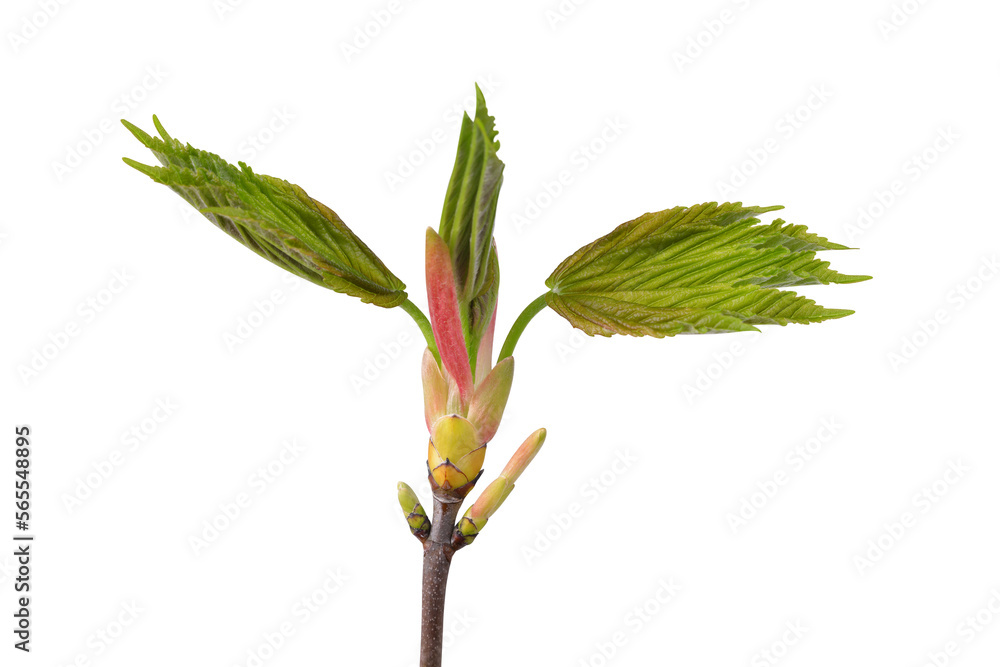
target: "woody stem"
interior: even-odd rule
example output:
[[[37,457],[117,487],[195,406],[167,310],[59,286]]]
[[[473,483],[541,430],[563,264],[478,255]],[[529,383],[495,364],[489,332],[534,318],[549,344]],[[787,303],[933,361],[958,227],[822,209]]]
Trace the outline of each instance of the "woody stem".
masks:
[[[442,500],[435,496],[432,527],[430,535],[424,544],[422,599],[422,617],[421,632],[420,667],[440,667],[442,659],[445,602],[447,582],[452,557],[455,551],[452,542],[456,520],[462,501]]]

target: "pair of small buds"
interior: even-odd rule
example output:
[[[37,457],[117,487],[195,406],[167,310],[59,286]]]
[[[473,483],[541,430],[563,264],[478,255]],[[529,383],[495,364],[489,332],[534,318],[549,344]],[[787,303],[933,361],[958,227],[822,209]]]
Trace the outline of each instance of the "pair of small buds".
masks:
[[[542,428],[534,432],[525,440],[512,457],[497,479],[488,485],[476,501],[466,512],[455,528],[453,538],[453,546],[457,549],[472,543],[491,518],[515,488],[515,483],[540,450],[546,438],[546,430]],[[398,498],[411,531],[422,542],[430,535],[431,523],[415,492],[407,484],[400,482],[398,486]]]

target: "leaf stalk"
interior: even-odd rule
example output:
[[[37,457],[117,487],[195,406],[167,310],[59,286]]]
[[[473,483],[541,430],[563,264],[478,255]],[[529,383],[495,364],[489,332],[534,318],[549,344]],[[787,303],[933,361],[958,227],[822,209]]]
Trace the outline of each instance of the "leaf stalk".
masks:
[[[508,334],[501,349],[498,359],[498,363],[504,359],[513,355],[514,349],[522,333],[532,319],[547,306],[547,292],[534,300],[525,308],[515,321]]]
[[[429,348],[438,364],[440,365],[441,361],[437,348],[431,324],[425,314],[414,304],[407,298],[400,306],[403,310],[409,314],[419,327]]]

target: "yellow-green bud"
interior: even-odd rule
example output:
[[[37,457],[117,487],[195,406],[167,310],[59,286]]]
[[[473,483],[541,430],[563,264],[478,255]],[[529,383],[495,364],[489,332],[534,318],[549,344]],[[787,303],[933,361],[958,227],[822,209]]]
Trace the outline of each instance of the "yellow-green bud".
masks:
[[[454,538],[456,547],[467,546],[473,543],[487,523],[487,519],[482,519],[475,521],[467,515],[461,519],[456,527],[456,532]]]
[[[488,486],[482,493],[475,503],[470,507],[465,516],[477,522],[488,520],[495,512],[513,489],[515,485],[502,476]]]
[[[475,480],[481,471],[487,447],[480,443],[475,427],[466,419],[457,415],[447,415],[439,419],[433,424],[428,452],[428,465],[433,481],[443,492],[450,493],[463,489],[462,496],[472,487],[462,489]]]
[[[538,429],[525,440],[515,453],[499,477],[487,487],[458,523],[455,538],[464,546],[473,542],[486,524],[515,488],[515,483],[539,451],[546,438],[546,429]]]
[[[425,539],[429,535],[431,528],[431,523],[416,494],[410,486],[405,483],[401,482],[397,485],[398,495],[398,499],[412,533],[421,540]]]
[[[467,511],[456,527],[457,537],[466,545],[471,544],[486,525],[489,519],[499,508],[514,489],[514,484],[502,476],[488,486],[473,505]]]

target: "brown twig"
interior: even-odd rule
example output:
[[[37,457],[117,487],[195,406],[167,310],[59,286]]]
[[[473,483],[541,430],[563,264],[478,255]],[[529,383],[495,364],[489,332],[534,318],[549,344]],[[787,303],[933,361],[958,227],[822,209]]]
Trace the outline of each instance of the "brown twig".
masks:
[[[445,600],[447,583],[452,557],[456,550],[452,543],[456,521],[462,500],[444,498],[435,494],[431,534],[424,543],[420,667],[441,667],[442,658]]]

